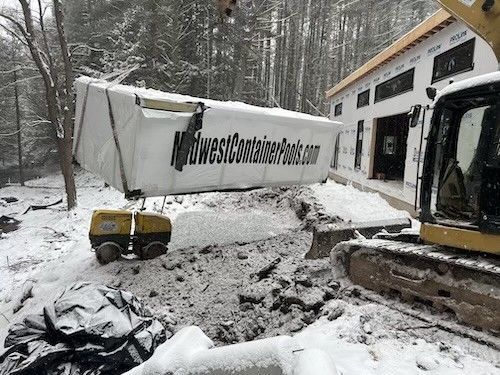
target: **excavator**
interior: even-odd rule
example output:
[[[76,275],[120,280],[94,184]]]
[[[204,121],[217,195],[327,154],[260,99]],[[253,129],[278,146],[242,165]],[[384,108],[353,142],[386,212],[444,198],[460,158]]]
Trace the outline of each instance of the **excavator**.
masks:
[[[420,183],[420,233],[380,234],[372,239],[357,239],[338,244],[332,252],[331,257],[335,267],[340,267],[354,283],[381,293],[394,293],[406,300],[428,303],[439,309],[453,312],[459,321],[494,332],[500,332],[500,71],[450,84],[439,92],[430,86],[426,94],[433,102],[433,110]],[[500,62],[500,0],[438,0],[442,7],[457,19],[462,21],[489,43]],[[421,117],[422,105],[415,105],[409,114],[410,126],[415,127]]]

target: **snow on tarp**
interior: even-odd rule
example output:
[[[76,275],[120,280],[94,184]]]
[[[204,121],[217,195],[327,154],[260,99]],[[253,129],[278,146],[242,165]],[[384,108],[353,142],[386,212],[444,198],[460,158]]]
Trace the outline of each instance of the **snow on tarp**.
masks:
[[[325,118],[274,108],[261,108],[237,102],[222,102],[109,83],[82,77],[76,80],[77,102],[74,150],[75,157],[82,167],[103,177],[107,183],[125,193],[120,166],[120,159],[112,129],[106,92],[108,90],[116,131],[116,136],[122,154],[123,174],[126,178],[128,191],[144,197],[219,190],[312,183],[323,181],[327,178],[333,151],[334,133],[338,124]],[[193,115],[193,111],[173,111],[161,109],[165,103],[200,103],[206,106],[201,129],[194,133],[194,142],[182,171],[175,169],[181,143]]]

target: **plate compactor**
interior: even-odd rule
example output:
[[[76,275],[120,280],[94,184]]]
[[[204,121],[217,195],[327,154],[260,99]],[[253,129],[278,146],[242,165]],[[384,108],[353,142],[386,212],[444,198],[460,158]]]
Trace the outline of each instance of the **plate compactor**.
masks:
[[[133,213],[125,210],[95,210],[92,216],[89,237],[91,245],[94,250],[99,263],[106,264],[118,260],[121,255],[134,254],[143,260],[154,258],[167,253],[167,246],[170,241],[172,228],[170,219],[162,215],[153,213],[137,212]]]

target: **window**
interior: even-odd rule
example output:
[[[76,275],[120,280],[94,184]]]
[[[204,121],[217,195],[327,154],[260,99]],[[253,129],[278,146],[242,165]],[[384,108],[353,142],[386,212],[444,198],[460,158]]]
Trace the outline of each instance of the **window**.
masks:
[[[491,163],[498,149],[500,133],[500,108],[497,100],[493,97],[486,96],[472,99],[461,99],[450,103],[442,112],[434,161],[434,184],[437,188],[437,197],[432,200],[437,215],[449,219],[457,219],[476,224],[488,212],[494,216],[499,214],[497,202],[500,197],[498,186],[499,175],[494,175],[498,168]],[[489,202],[494,202],[494,208],[488,206]]]
[[[354,167],[359,170],[361,167],[362,148],[363,142],[364,122],[364,120],[360,120],[359,122],[358,120],[357,135],[356,145],[355,158],[355,163]]]
[[[474,58],[475,38],[465,42],[460,45],[449,50],[435,57],[432,78],[432,83],[433,83],[458,74],[464,72],[472,70],[474,66]]]
[[[415,68],[413,68],[391,79],[380,84],[376,87],[375,96],[375,103],[401,94],[409,91],[413,90]]]
[[[386,135],[388,136],[384,136],[383,147],[383,154],[386,155],[395,155],[396,153],[397,139],[395,136],[391,135]]]
[[[357,104],[357,108],[363,107],[369,105],[370,95],[370,90],[366,90],[358,95]]]
[[[340,116],[342,113],[342,103],[338,103],[340,104],[335,105],[334,112],[334,116]]]

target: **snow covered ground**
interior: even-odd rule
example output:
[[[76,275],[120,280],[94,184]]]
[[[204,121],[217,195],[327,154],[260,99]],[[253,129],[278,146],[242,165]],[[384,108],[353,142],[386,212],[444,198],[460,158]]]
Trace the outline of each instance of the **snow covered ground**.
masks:
[[[173,219],[173,236],[168,255],[144,263],[134,259],[125,259],[103,267],[99,265],[90,249],[87,236],[92,209],[100,208],[131,208],[142,203],[128,203],[119,192],[107,187],[98,179],[81,170],[77,176],[79,207],[68,214],[61,204],[45,210],[23,212],[32,204],[52,203],[63,197],[62,179],[56,175],[29,182],[27,187],[11,186],[0,189],[0,215],[10,216],[22,221],[18,230],[0,237],[0,339],[2,344],[10,323],[17,321],[27,314],[37,312],[54,298],[63,287],[76,280],[90,280],[130,290],[145,301],[152,311],[160,316],[171,333],[191,324],[200,326],[208,336],[220,344],[280,334],[294,334],[306,347],[319,347],[328,350],[342,374],[500,374],[500,354],[494,348],[443,330],[389,307],[402,305],[396,300],[385,306],[359,297],[352,286],[342,290],[318,311],[299,312],[294,305],[274,310],[269,307],[277,302],[270,292],[298,282],[308,286],[301,289],[314,303],[314,293],[326,289],[331,282],[328,260],[304,260],[302,256],[308,251],[312,238],[290,202],[298,200],[310,200],[330,215],[353,221],[382,220],[408,215],[392,208],[376,194],[365,193],[333,183],[290,189],[267,189],[242,193],[213,193],[168,197],[164,213]],[[253,274],[278,257],[282,259],[270,279],[255,280]],[[33,297],[28,299],[16,314],[12,311],[26,282],[33,282]],[[436,319],[452,319],[420,307],[415,307],[417,312]],[[146,206],[149,210],[160,210],[163,199],[147,199]],[[7,204],[1,197],[16,197],[19,201]]]
[[[411,217],[408,213],[394,209],[378,194],[359,191],[351,186],[347,186],[339,184],[329,179],[328,183],[313,185],[311,188],[321,204],[325,207],[326,212],[332,215],[336,215],[347,221],[358,223],[370,221],[380,221],[405,217]]]

